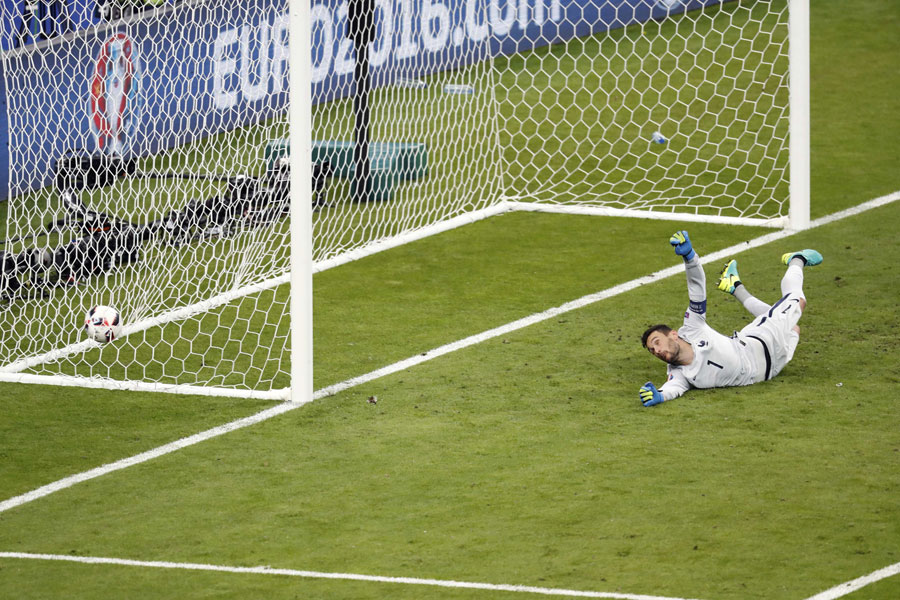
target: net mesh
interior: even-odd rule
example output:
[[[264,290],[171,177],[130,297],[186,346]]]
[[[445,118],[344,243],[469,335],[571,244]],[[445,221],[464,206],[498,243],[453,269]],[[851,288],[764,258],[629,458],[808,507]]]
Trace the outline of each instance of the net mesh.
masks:
[[[787,6],[785,2],[733,2],[675,15],[671,15],[496,61],[501,121],[500,129],[506,177],[504,188],[512,198],[541,202],[738,217],[775,218],[786,215],[788,198],[788,81]],[[635,7],[609,2],[618,6],[617,19],[627,22],[635,15]]]
[[[288,20],[285,0],[189,0],[141,10],[132,6],[107,23],[95,14],[81,25],[31,27],[4,2],[3,68],[8,118],[8,201],[0,202],[2,237],[0,371],[274,391],[290,385],[288,172]],[[787,2],[609,0],[602,2],[377,0],[369,19],[350,14],[365,3],[312,3],[313,260],[321,265],[513,199],[543,205],[592,206],[772,219],[787,213]],[[125,320],[127,336],[108,345],[87,341],[82,326],[87,309],[99,304],[114,306]],[[355,47],[369,50],[359,62]]]

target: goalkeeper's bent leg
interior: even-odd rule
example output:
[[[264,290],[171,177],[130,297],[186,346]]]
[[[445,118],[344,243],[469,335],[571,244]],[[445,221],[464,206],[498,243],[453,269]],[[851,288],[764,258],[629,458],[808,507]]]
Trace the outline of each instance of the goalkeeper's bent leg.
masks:
[[[822,263],[823,259],[822,255],[818,251],[811,249],[805,249],[800,251],[785,253],[782,257],[782,263],[788,265],[787,270],[782,280],[781,285],[782,293],[786,295],[790,293],[795,294],[801,298],[801,310],[805,308],[806,302],[805,296],[802,289],[803,285],[803,270],[805,266],[815,266]]]
[[[747,287],[743,284],[736,287],[733,294],[735,298],[739,300],[745,308],[749,312],[755,317],[757,317],[769,310],[772,307],[751,294],[746,288]]]

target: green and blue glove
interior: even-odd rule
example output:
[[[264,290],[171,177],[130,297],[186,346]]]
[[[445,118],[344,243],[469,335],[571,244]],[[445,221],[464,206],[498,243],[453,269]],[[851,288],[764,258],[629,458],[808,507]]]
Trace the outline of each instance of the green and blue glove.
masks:
[[[677,232],[671,236],[669,243],[674,247],[676,254],[683,257],[685,261],[691,260],[696,254],[692,247],[687,231],[682,230]]]
[[[662,393],[658,390],[652,382],[647,382],[639,389],[639,396],[643,406],[648,407],[662,403],[664,400]]]

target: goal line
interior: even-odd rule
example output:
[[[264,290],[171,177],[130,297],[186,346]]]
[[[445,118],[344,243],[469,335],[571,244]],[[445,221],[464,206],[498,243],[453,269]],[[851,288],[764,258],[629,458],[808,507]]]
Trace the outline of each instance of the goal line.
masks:
[[[39,355],[18,360],[0,367],[0,382],[32,384],[50,384],[101,389],[158,392],[176,394],[282,400],[290,399],[290,388],[262,391],[232,388],[124,380],[95,377],[88,378],[65,375],[44,375],[21,373],[28,369],[95,348],[99,345],[92,341],[83,341]],[[352,380],[353,385],[335,384],[333,393],[447,353],[547,319],[669,276],[679,271],[672,267],[514,322],[408,359]],[[598,212],[564,207],[533,206],[529,203],[505,201],[496,205],[387,240],[376,243],[338,257],[317,263],[313,271],[319,272],[396,247],[494,216],[514,211],[533,211],[601,215],[612,209],[594,209]],[[290,275],[286,274],[257,284],[251,285],[126,326],[123,336],[191,317],[222,306],[236,300],[289,282]],[[798,232],[788,229],[780,229],[761,237],[703,256],[703,262],[718,261],[739,252],[790,236]],[[810,222],[811,229],[900,200],[899,191]],[[644,217],[669,219],[669,213],[655,213]],[[710,222],[724,222],[705,217],[698,216],[697,221]],[[682,216],[671,220],[686,221]]]

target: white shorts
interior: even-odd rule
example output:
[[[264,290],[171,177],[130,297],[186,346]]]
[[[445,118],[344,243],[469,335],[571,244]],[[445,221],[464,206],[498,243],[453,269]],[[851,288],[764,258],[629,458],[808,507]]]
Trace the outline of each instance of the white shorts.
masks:
[[[741,337],[753,338],[762,343],[766,360],[764,379],[770,379],[776,376],[792,358],[799,341],[799,334],[793,329],[797,324],[801,315],[800,301],[801,295],[794,293],[789,293],[783,297],[767,311],[741,330]]]

